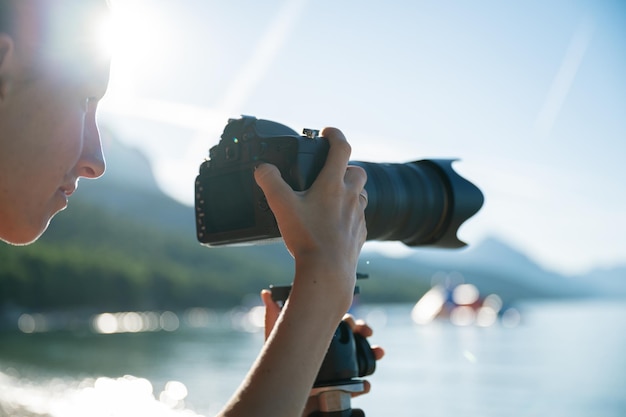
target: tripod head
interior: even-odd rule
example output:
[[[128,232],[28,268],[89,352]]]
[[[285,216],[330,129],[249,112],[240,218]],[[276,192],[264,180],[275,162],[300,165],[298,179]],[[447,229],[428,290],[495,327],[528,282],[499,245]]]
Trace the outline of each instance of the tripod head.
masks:
[[[365,391],[363,381],[358,378],[373,374],[375,370],[376,359],[367,339],[360,335],[354,333],[348,324],[342,321],[338,325],[315,381],[311,395],[318,398],[319,410],[313,413],[308,417],[365,417],[363,410],[350,408],[352,394]],[[283,303],[287,300],[291,286],[278,287],[270,286],[272,297],[276,302]],[[357,273],[357,279],[367,277]],[[354,293],[358,293],[357,286]]]

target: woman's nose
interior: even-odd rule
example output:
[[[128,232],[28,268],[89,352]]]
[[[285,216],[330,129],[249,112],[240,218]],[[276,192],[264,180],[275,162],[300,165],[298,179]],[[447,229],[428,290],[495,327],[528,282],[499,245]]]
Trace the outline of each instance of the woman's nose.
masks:
[[[95,114],[95,109],[90,110],[86,116],[83,132],[83,150],[77,167],[79,176],[87,178],[98,178],[104,174],[106,166],[104,156],[102,151],[102,147],[99,130],[97,126]]]

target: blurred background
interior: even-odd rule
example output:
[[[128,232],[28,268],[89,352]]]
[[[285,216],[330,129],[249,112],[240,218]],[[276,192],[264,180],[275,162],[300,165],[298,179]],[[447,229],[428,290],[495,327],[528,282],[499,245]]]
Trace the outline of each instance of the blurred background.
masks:
[[[103,31],[103,44],[113,52],[111,84],[98,113],[108,167],[103,179],[82,183],[69,208],[55,219],[41,242],[24,248],[0,247],[0,415],[137,415],[215,415],[236,388],[261,346],[258,292],[269,284],[289,284],[293,264],[281,245],[232,249],[200,248],[194,238],[193,185],[199,167],[230,118],[245,114],[284,123],[296,130],[334,126],[342,129],[352,145],[354,161],[405,162],[426,158],[458,158],[454,169],[480,187],[486,197],[482,210],[462,227],[460,236],[470,247],[459,251],[408,248],[396,242],[367,242],[358,271],[368,274],[354,311],[376,329],[372,342],[384,346],[388,354],[371,377],[373,392],[354,401],[370,415],[493,416],[620,416],[626,414],[626,220],[626,164],[626,4],[619,0],[568,0],[512,2],[395,1],[387,2],[268,0],[263,2],[180,0],[111,0],[113,15]]]

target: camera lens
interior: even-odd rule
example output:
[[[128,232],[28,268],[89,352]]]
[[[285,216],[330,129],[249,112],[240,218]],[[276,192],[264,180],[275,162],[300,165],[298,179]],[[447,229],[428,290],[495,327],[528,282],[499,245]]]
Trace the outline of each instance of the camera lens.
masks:
[[[457,174],[452,167],[453,160],[422,160],[404,164],[378,163],[351,161],[350,164],[360,166],[367,172],[368,178],[365,188],[368,194],[368,205],[365,211],[366,223],[368,231],[367,240],[400,241],[409,246],[433,246],[451,248],[461,247],[466,244],[456,237],[458,227],[481,208],[484,200],[482,193],[477,187]]]

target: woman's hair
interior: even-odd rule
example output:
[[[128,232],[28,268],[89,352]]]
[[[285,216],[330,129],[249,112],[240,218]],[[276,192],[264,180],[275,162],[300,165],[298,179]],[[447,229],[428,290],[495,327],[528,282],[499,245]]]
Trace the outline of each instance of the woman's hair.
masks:
[[[21,0],[0,0],[0,33],[6,33],[12,35],[14,32],[14,25],[15,3]],[[65,0],[65,2],[71,4],[72,8],[65,6],[65,10],[80,10],[84,15],[86,11],[97,9],[101,10],[104,9],[108,10],[109,0]],[[80,12],[77,12],[73,18],[78,17],[83,17]],[[55,0],[55,2],[62,3],[62,0]],[[52,7],[58,7],[53,2]]]
[[[0,0],[0,33],[12,33],[12,21],[13,9],[12,0]]]

